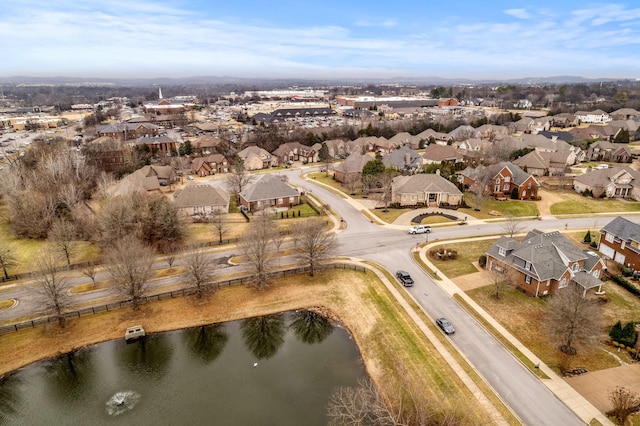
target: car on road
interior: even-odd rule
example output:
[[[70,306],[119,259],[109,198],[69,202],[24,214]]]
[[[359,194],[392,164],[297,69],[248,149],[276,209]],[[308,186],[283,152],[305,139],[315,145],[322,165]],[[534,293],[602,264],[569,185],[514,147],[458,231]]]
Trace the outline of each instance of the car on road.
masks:
[[[411,234],[430,233],[432,228],[428,225],[416,225],[409,228],[408,233]]]
[[[401,270],[396,271],[396,276],[402,285],[406,287],[410,287],[413,286],[414,282],[412,278],[408,272]]]
[[[453,326],[446,318],[443,317],[441,318],[436,319],[436,324],[437,324],[439,328],[441,328],[444,333],[448,335],[450,334],[454,334],[455,333],[455,329]]]

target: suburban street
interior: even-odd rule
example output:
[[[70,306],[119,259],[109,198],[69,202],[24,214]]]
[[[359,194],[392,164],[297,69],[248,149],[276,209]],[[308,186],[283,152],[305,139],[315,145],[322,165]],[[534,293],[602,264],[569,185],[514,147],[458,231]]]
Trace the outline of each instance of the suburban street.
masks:
[[[414,277],[415,285],[406,289],[432,319],[444,316],[452,322],[457,332],[449,337],[454,345],[495,390],[526,425],[579,425],[584,423],[533,374],[492,336],[413,261],[411,251],[417,244],[425,241],[425,235],[408,235],[405,229],[396,229],[375,225],[355,208],[350,202],[310,180],[303,179],[299,168],[280,173],[287,174],[290,182],[313,194],[324,202],[346,222],[346,229],[338,233],[337,237],[339,242],[338,255],[373,261],[381,265],[393,274],[398,269],[404,269]],[[2,299],[15,298],[20,302],[16,307],[0,311],[0,321],[5,322],[31,316],[37,312],[37,307],[33,300],[33,292],[28,285],[7,285],[0,293]],[[444,240],[505,233],[501,223],[487,223],[470,221],[470,225],[435,228],[429,236],[429,242]],[[584,228],[597,229],[610,221],[611,217],[602,216],[570,219],[545,218],[523,222],[523,230],[537,229],[548,230],[571,228]],[[108,298],[115,296],[114,290],[106,289],[74,295],[74,303],[90,304],[99,301],[103,305]],[[153,280],[155,291],[177,284],[178,276]],[[216,251],[216,256],[224,260],[234,254],[240,254],[236,248],[228,251]],[[88,278],[77,276],[71,284],[87,283]],[[236,266],[229,266],[230,271],[241,270]],[[102,272],[96,280],[106,279]],[[166,267],[159,261],[155,268]]]

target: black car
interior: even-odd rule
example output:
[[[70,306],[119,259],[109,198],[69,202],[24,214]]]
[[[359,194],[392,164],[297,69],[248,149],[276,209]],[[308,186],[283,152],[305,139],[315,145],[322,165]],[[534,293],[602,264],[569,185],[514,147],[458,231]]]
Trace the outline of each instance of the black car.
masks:
[[[442,330],[445,334],[453,334],[455,333],[455,329],[451,323],[445,318],[438,318],[437,320],[436,318],[436,323]]]
[[[396,271],[396,276],[402,285],[406,287],[410,287],[413,286],[414,282],[412,278],[408,272],[400,270]]]

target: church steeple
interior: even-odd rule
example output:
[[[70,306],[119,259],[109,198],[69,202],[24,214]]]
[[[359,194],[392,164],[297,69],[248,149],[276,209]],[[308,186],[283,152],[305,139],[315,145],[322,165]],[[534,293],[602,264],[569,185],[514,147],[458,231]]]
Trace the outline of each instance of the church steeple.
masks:
[[[159,87],[159,93],[158,97],[159,95],[159,100],[162,100],[163,99],[162,90],[161,92],[161,87]]]

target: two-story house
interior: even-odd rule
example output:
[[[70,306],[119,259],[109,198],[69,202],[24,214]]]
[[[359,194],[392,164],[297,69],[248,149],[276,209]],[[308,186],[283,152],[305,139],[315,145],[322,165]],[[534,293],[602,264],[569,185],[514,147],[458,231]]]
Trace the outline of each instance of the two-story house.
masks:
[[[503,162],[492,166],[484,167],[480,166],[474,169],[468,167],[459,174],[459,182],[470,188],[477,180],[483,180],[483,176],[490,177],[490,179],[486,179],[487,185],[485,189],[489,194],[499,198],[507,197],[516,198],[521,200],[528,199],[535,199],[538,193],[538,189],[540,185],[533,175],[523,171],[521,168],[510,162]]]
[[[505,274],[505,279],[527,294],[536,297],[555,294],[570,285],[578,285],[583,288],[585,294],[590,289],[595,289],[600,293],[602,284],[601,278],[605,265],[598,255],[592,251],[580,249],[574,245],[572,241],[557,231],[544,233],[538,230],[531,230],[521,242],[505,236],[500,237],[496,243],[491,246],[487,252],[487,269]]]
[[[627,266],[636,271],[640,270],[640,225],[622,217],[617,217],[601,229],[598,250],[602,255],[614,261],[619,264]]]
[[[573,186],[575,191],[582,194],[588,190],[594,198],[604,197],[611,198],[629,198],[635,200],[640,200],[640,172],[628,167],[611,167],[613,168],[596,169],[574,177],[573,180]]]

